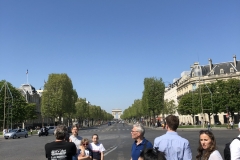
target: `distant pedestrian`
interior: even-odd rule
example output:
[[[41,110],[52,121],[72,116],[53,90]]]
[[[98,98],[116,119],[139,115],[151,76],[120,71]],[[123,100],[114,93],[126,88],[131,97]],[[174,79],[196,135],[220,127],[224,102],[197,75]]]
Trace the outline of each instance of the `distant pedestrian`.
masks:
[[[240,123],[239,121],[238,128],[240,132]]]
[[[211,126],[209,122],[207,122],[208,130],[210,131],[211,130]]]
[[[198,155],[196,157],[197,160],[223,160],[219,152],[216,148],[216,141],[214,136],[212,132],[208,130],[202,130],[201,132],[200,130],[199,141],[199,146],[197,150],[198,151]]]
[[[30,134],[32,135],[32,127],[30,130]]]
[[[3,136],[5,136],[5,133],[8,131],[5,129],[3,129]]]
[[[137,124],[134,124],[132,129],[131,132],[132,139],[134,139],[135,140],[132,146],[131,153],[131,160],[138,160],[139,157],[142,151],[146,148],[153,148],[153,146],[151,142],[150,142],[146,139],[145,139],[144,135],[145,131],[144,127],[139,123],[135,123]]]
[[[179,125],[179,118],[173,115],[170,115],[166,117],[166,125],[165,127],[167,130],[166,134],[163,135],[156,138],[155,137],[154,143],[154,147],[157,147],[159,151],[164,152],[167,160],[192,160],[192,154],[188,140],[179,136],[177,132],[176,132]]]
[[[230,122],[231,129],[233,129],[233,121]]]
[[[104,153],[105,149],[102,143],[99,143],[99,138],[97,134],[93,134],[92,139],[92,143],[90,143],[89,147],[92,151],[92,156],[93,160],[104,160]]]

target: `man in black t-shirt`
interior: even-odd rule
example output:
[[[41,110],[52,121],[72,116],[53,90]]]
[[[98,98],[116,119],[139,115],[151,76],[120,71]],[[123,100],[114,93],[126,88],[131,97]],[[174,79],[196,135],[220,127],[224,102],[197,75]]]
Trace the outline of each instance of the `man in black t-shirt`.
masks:
[[[49,160],[72,160],[72,156],[76,154],[77,151],[76,146],[73,142],[67,142],[66,143],[65,138],[67,134],[67,130],[66,126],[62,125],[59,125],[54,132],[55,137],[56,135],[56,140],[53,142],[47,143],[45,146],[46,159],[47,157],[48,159]]]

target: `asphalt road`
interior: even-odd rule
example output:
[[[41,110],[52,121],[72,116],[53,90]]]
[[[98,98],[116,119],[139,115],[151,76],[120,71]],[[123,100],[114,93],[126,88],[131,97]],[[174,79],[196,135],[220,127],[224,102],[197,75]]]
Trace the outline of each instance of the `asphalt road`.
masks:
[[[105,155],[105,160],[129,160],[131,153],[131,147],[133,142],[130,132],[133,126],[127,125],[123,126],[122,124],[114,124],[110,126],[105,125],[100,127],[87,129],[79,131],[79,135],[85,138],[91,139],[92,134],[96,133],[99,135],[100,141],[104,146],[106,150]],[[44,145],[47,143],[55,140],[55,137],[52,135],[41,137],[34,135],[27,138],[13,139],[4,140],[6,139],[0,137],[0,160],[42,160],[46,159],[45,156]],[[218,130],[212,130],[216,138],[217,142],[218,149],[223,156],[223,150],[227,142],[231,141],[232,138],[236,137],[239,133],[238,129],[231,130],[222,129]],[[193,155],[193,160],[197,153],[199,133],[199,129],[179,129],[178,133],[183,137],[189,140]],[[145,136],[149,141],[153,143],[155,137],[159,136],[165,133],[167,131],[160,129],[146,128]]]

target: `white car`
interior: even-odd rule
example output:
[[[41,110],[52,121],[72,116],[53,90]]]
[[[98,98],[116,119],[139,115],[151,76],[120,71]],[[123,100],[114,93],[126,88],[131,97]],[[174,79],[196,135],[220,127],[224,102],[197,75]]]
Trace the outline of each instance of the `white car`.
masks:
[[[56,126],[51,126],[47,127],[48,129],[48,133],[50,134],[54,134],[54,132],[56,128]]]
[[[14,139],[18,137],[18,138],[23,137],[27,138],[28,136],[28,132],[24,129],[12,129],[14,130],[10,130],[10,132],[5,133],[4,137],[5,139],[12,138]]]

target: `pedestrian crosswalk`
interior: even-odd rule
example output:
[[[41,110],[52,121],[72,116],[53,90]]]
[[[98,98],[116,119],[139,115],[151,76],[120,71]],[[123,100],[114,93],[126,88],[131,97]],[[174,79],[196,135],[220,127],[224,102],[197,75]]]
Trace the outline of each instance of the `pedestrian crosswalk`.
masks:
[[[128,131],[131,129],[91,129],[89,130],[82,130],[79,132],[108,132],[111,131],[109,132],[114,131]]]

